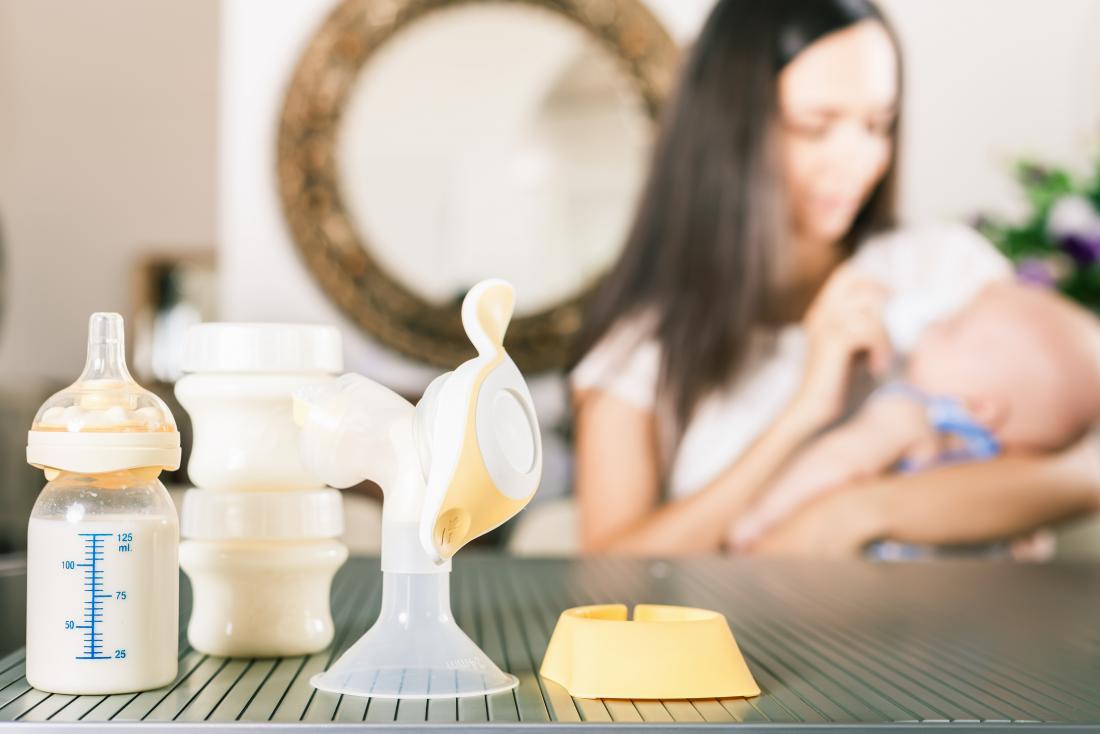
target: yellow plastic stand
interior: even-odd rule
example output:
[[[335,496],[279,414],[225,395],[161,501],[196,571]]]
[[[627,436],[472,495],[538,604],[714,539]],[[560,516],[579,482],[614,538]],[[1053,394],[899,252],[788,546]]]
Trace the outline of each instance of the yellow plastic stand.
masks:
[[[639,605],[634,608],[633,620],[628,620],[626,605],[611,604],[571,608],[561,614],[549,643],[540,671],[542,676],[563,686],[573,696],[591,698],[664,699],[752,697],[760,693],[723,615],[709,610],[675,606]]]

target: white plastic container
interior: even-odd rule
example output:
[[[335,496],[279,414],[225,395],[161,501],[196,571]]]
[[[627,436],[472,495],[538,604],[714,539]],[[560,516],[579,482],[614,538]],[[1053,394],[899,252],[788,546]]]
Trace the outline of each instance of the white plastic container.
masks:
[[[190,328],[183,362],[186,375],[176,384],[176,394],[192,419],[194,437],[188,475],[198,488],[185,494],[181,515],[180,565],[192,582],[193,604],[188,629],[189,644],[205,654],[236,657],[269,657],[308,654],[324,649],[334,637],[329,599],[332,577],[348,556],[347,548],[336,539],[343,531],[342,499],[338,491],[327,489],[303,467],[299,457],[299,429],[294,420],[292,392],[299,388],[329,383],[342,367],[341,337],[334,327],[312,325],[211,323]]]
[[[188,628],[188,640],[195,649],[206,654],[234,657],[277,657],[309,654],[324,649],[332,640],[334,631],[328,598],[333,576],[349,555],[345,545],[334,539],[343,532],[341,494],[331,489],[298,492],[248,493],[215,492],[193,489],[186,492],[181,513],[182,535],[187,538],[180,546],[180,565],[191,581],[194,602]]]
[[[306,472],[299,459],[298,431],[293,419],[291,394],[296,388],[330,379],[342,370],[341,340],[337,328],[328,326],[285,324],[208,323],[189,329],[183,368],[186,375],[176,384],[175,394],[192,419],[194,440],[188,466],[189,477],[196,486],[206,490],[267,492],[319,488],[318,481]]]
[[[178,633],[178,524],[171,498],[157,478],[163,468],[178,468],[180,458],[179,437],[172,414],[160,399],[134,382],[125,365],[122,317],[117,314],[97,313],[90,318],[87,363],[78,382],[51,397],[41,408],[28,435],[27,462],[44,470],[49,481],[36,501],[29,521],[26,677],[31,686],[47,691],[68,694],[116,694],[152,689],[172,683],[177,673]]]

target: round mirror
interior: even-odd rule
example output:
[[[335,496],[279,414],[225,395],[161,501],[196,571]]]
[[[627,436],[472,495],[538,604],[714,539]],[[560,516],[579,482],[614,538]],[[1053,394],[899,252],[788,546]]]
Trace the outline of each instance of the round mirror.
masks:
[[[307,264],[335,303],[375,336],[411,356],[450,366],[470,353],[458,319],[458,305],[469,286],[486,277],[503,277],[517,286],[516,318],[507,345],[522,369],[535,370],[555,366],[579,321],[579,301],[614,261],[626,237],[653,144],[655,109],[672,75],[675,51],[666,33],[638,2],[623,0],[580,2],[394,1],[342,2],[308,47],[288,93],[280,137],[280,187],[289,224]]]

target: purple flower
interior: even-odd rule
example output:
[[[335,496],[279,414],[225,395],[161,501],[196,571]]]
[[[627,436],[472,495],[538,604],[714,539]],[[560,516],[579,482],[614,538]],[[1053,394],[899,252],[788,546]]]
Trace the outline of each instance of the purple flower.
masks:
[[[1058,274],[1053,264],[1048,260],[1037,258],[1028,258],[1017,262],[1016,274],[1019,281],[1032,285],[1048,288],[1054,287],[1058,279]]]
[[[1060,244],[1065,253],[1071,257],[1078,266],[1085,267],[1100,260],[1100,233],[1094,234],[1072,234],[1065,237],[1061,240]]]

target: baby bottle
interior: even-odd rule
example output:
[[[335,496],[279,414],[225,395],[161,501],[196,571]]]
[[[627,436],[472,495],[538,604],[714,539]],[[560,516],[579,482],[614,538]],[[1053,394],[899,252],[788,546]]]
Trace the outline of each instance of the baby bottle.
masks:
[[[27,681],[38,689],[63,694],[112,694],[158,688],[173,681],[177,672],[178,614],[178,522],[171,499],[158,478],[160,471],[179,467],[180,442],[174,419],[164,402],[132,380],[125,363],[123,321],[117,313],[96,313],[90,317],[87,362],[77,382],[48,399],[38,412],[28,436],[27,462],[43,470],[48,482],[36,501],[29,521],[26,666]]]

